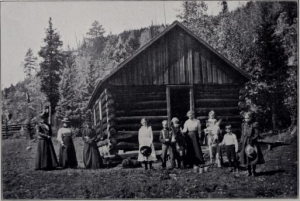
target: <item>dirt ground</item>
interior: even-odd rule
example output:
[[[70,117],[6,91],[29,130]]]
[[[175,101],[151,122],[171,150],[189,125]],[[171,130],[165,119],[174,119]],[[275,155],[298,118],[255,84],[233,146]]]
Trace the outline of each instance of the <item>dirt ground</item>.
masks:
[[[298,150],[297,139],[292,140],[290,145],[274,147],[270,152],[263,146],[263,151],[266,163],[257,167],[257,172],[260,174],[256,177],[245,177],[246,170],[238,173],[227,172],[227,168],[213,168],[211,172],[193,174],[193,169],[175,170],[160,170],[160,162],[154,163],[155,170],[145,172],[143,168],[128,169],[124,169],[119,165],[115,167],[96,170],[88,170],[83,168],[82,155],[83,143],[79,137],[75,142],[79,165],[79,169],[71,169],[47,171],[35,171],[34,166],[36,143],[23,139],[12,139],[2,140],[2,195],[4,199],[60,199],[64,198],[91,199],[115,199],[134,198],[138,199],[147,198],[298,198],[298,192],[297,180],[298,176]],[[55,139],[53,140],[58,155],[58,145]],[[26,151],[27,147],[33,148]]]

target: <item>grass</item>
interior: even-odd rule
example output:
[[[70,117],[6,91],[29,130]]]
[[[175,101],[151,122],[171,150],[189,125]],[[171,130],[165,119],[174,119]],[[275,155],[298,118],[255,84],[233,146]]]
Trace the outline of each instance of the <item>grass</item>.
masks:
[[[12,139],[2,140],[2,190],[4,199],[60,199],[64,198],[91,199],[113,199],[136,198],[140,199],[145,198],[297,198],[298,194],[297,179],[298,166],[297,159],[298,159],[297,140],[292,141],[291,145],[275,147],[272,151],[263,150],[266,162],[266,164],[258,166],[257,171],[261,174],[256,177],[246,177],[243,172],[236,174],[227,172],[225,168],[219,169],[214,167],[213,171],[201,174],[195,174],[192,169],[176,170],[167,170],[163,171],[159,169],[160,163],[155,163],[156,170],[144,172],[143,168],[127,169],[123,169],[120,165],[115,167],[97,170],[88,170],[83,168],[82,155],[83,144],[80,138],[74,140],[76,148],[79,167],[78,169],[71,169],[48,171],[34,171],[34,164],[36,147],[36,143],[23,139]],[[58,143],[53,139],[57,155],[58,153]],[[26,150],[29,145],[32,149]]]

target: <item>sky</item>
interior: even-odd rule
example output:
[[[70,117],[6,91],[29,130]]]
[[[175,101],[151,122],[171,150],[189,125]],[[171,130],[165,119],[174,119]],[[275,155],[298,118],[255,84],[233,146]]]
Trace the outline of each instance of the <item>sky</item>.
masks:
[[[102,24],[107,34],[111,32],[113,34],[118,34],[125,30],[136,29],[149,26],[153,23],[161,24],[165,23],[170,24],[178,19],[176,17],[180,12],[182,1],[87,1],[83,2],[75,1],[62,2],[58,1],[52,2],[1,2],[1,88],[7,87],[24,79],[23,67],[20,65],[24,60],[25,54],[30,47],[33,51],[34,55],[38,57],[38,52],[44,44],[42,40],[46,37],[45,30],[48,26],[49,17],[52,17],[53,27],[57,29],[64,44],[64,50],[68,45],[72,48],[76,48],[78,44],[86,34],[91,26],[92,22],[96,20]],[[211,1],[206,3],[208,4],[208,14],[217,14],[221,11],[221,6],[218,1]],[[228,6],[230,11],[246,3],[239,1],[228,1]]]

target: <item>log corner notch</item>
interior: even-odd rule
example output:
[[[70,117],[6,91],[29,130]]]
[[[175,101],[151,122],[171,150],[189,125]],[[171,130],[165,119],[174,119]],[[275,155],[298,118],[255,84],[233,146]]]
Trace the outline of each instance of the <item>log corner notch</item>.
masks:
[[[245,113],[246,112],[247,112],[246,96],[246,91],[243,87],[241,90],[240,88],[239,95],[239,101],[238,106],[240,110],[240,114],[241,118],[243,118]]]
[[[110,155],[114,154],[119,150],[116,150],[116,146],[117,142],[116,138],[117,131],[115,119],[116,118],[114,104],[115,102],[113,97],[106,87],[101,94],[98,102],[99,106],[100,121],[97,124],[97,135],[100,135],[102,140],[98,143],[99,147],[103,147],[101,148],[100,152],[102,152],[101,150],[105,150],[106,153],[100,153],[103,155]]]

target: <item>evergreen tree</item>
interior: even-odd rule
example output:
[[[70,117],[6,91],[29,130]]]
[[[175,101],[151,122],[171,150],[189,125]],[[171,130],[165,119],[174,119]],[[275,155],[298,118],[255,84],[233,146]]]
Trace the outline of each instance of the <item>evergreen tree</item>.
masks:
[[[52,20],[50,16],[49,21],[49,26],[46,30],[46,37],[44,40],[45,44],[39,52],[39,56],[43,58],[43,60],[40,64],[40,71],[38,75],[41,79],[41,90],[46,96],[51,105],[52,111],[55,111],[55,108],[59,100],[60,95],[59,92],[60,75],[62,71],[63,62],[63,55],[61,49],[63,44],[61,40],[60,41],[60,36],[53,27]]]
[[[34,70],[36,70],[37,65],[36,61],[37,63],[37,57],[34,57],[33,53],[31,48],[29,48],[25,56],[24,63],[22,63],[22,65],[24,69],[24,73],[25,73],[27,77],[31,77],[33,69]]]
[[[287,57],[284,50],[281,37],[275,34],[276,22],[277,18],[276,14],[271,12],[273,8],[271,3],[266,2],[260,2],[262,22],[257,30],[258,37],[255,45],[256,49],[254,61],[254,65],[251,72],[254,78],[247,85],[250,107],[252,103],[260,115],[262,113],[267,125],[271,125],[274,130],[277,125],[277,117],[281,116],[284,113],[283,106],[284,93],[283,84],[287,77]]]
[[[76,109],[76,103],[74,102],[76,93],[75,86],[76,81],[77,71],[75,60],[75,56],[73,55],[72,51],[68,51],[65,53],[64,68],[60,85],[60,91],[61,97],[60,95],[60,100],[56,109],[58,118],[62,119],[63,117],[68,116],[70,119],[70,114],[66,114],[70,109],[72,110]]]

